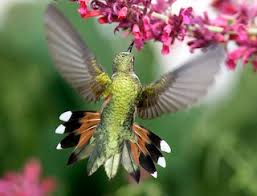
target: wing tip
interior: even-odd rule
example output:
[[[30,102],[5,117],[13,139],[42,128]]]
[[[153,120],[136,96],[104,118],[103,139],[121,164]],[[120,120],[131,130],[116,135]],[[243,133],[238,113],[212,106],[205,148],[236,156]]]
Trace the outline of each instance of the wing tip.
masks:
[[[46,8],[45,13],[47,15],[54,13],[60,12],[59,11],[55,4],[53,3],[49,3]]]
[[[53,20],[53,19],[60,18],[64,18],[64,16],[62,12],[56,7],[55,3],[49,3],[46,8],[44,14],[44,24],[47,25],[51,25]]]

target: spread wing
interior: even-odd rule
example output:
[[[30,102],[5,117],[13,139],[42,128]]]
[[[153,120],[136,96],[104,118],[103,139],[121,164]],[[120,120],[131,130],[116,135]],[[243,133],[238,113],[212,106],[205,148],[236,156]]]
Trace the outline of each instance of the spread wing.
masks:
[[[97,62],[95,57],[89,50],[79,35],[72,26],[62,13],[55,7],[53,5],[49,5],[45,13],[44,21],[45,27],[46,37],[49,49],[52,57],[60,73],[87,101],[97,101],[103,93],[106,88],[111,82],[111,80],[108,75],[103,71],[101,67]]]
[[[137,106],[137,111],[140,118],[147,119],[154,118],[159,116],[165,113],[174,112],[185,108],[191,105],[196,102],[207,93],[207,89],[214,81],[215,74],[219,71],[220,65],[224,59],[225,53],[223,48],[220,47],[210,48],[207,52],[183,65],[183,66],[162,76],[159,80],[143,88],[142,97]]]

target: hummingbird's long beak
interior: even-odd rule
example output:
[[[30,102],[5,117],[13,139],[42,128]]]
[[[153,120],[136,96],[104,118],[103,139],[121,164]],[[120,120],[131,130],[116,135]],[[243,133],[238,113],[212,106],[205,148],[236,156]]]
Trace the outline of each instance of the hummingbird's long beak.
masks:
[[[129,47],[128,46],[127,52],[130,52],[130,54],[132,50],[134,45],[134,41],[132,41],[132,42]]]

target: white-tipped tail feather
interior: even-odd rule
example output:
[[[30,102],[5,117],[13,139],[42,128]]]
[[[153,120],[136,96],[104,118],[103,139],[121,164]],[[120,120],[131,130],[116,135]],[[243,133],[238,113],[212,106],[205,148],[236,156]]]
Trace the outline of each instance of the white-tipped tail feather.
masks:
[[[72,112],[71,111],[67,111],[67,112],[62,113],[59,118],[60,120],[65,122],[69,121],[72,115]]]
[[[166,141],[162,140],[160,144],[161,151],[169,153],[171,152],[171,148],[170,147],[167,143]]]
[[[153,176],[155,178],[157,178],[157,171],[156,171],[150,175]]]
[[[61,125],[58,126],[55,131],[56,134],[63,134],[65,131],[65,126],[61,124]]]
[[[164,168],[166,167],[166,161],[164,157],[159,157],[157,163],[159,165]]]
[[[61,150],[62,148],[60,143],[59,143],[56,148],[57,150]]]

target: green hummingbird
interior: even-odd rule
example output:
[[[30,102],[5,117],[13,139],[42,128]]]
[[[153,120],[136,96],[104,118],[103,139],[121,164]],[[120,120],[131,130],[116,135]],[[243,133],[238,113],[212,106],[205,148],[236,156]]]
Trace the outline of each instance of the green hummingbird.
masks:
[[[107,73],[103,71],[102,67],[97,61],[95,57],[90,51],[82,39],[62,13],[54,5],[49,5],[45,13],[44,21],[45,27],[46,37],[50,53],[60,73],[87,102],[95,102],[103,99],[103,103],[99,112],[93,111],[68,111],[60,115],[59,119],[63,122],[56,130],[56,134],[66,134],[66,137],[58,144],[57,149],[63,149],[72,147],[76,147],[68,159],[68,164],[72,164],[82,159],[89,158],[87,166],[87,170],[89,175],[93,174],[100,166],[104,166],[107,175],[111,180],[116,174],[121,163],[125,169],[138,183],[140,179],[140,169],[144,169],[156,179],[157,175],[156,164],[165,167],[166,163],[162,152],[170,153],[171,149],[166,141],[147,129],[135,123],[135,116],[145,119],[150,119],[158,117],[163,114],[176,112],[191,105],[205,95],[209,86],[213,83],[215,75],[219,70],[221,62],[224,58],[224,51],[219,47],[215,47],[209,50],[201,56],[192,60],[181,67],[164,75],[158,80],[148,85],[143,86],[134,71],[134,56],[131,52],[133,45],[131,45],[127,51],[118,53],[113,60],[113,74],[110,78]]]

